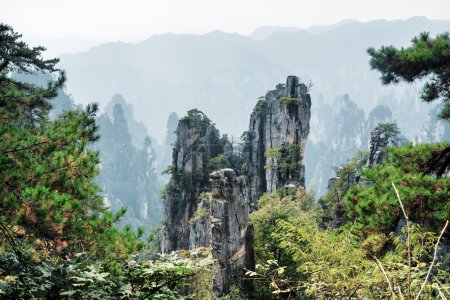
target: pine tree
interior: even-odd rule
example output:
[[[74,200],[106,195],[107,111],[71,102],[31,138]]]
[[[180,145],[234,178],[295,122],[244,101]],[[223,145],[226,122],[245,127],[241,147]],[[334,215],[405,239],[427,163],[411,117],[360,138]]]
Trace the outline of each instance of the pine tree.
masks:
[[[56,65],[59,61],[59,59],[44,60],[40,55],[46,49],[42,47],[36,47],[30,48],[25,42],[20,41],[21,35],[15,32],[10,26],[0,23],[0,105],[3,113],[7,112],[11,114],[10,119],[28,123],[29,125],[44,118],[52,107],[47,99],[56,97],[58,88],[62,87],[66,79],[64,72],[57,69]],[[51,73],[59,71],[59,76],[57,80],[48,82],[47,88],[42,88],[32,84],[22,83],[13,79],[8,75],[12,72],[32,73],[33,72],[47,72]],[[6,117],[4,114],[2,118]]]
[[[402,80],[411,83],[421,79],[427,79],[422,91],[421,97],[424,101],[431,102],[440,99],[443,101],[443,107],[439,115],[439,117],[450,122],[450,36],[448,32],[436,36],[436,38],[431,38],[429,34],[425,32],[412,39],[412,43],[411,47],[398,49],[393,46],[382,47],[378,50],[369,47],[368,52],[371,57],[370,64],[372,68],[382,72],[381,80],[384,84],[397,83]],[[430,159],[428,168],[424,173],[430,173],[434,172],[439,176],[446,174],[450,168],[450,146]]]
[[[429,33],[424,32],[412,39],[412,43],[411,47],[398,49],[392,46],[382,47],[378,50],[369,47],[368,52],[371,57],[370,64],[372,68],[382,72],[381,80],[384,84],[397,83],[402,80],[411,83],[417,80],[424,79],[428,79],[423,88],[421,97],[425,101],[430,102],[438,99],[442,99],[444,103],[444,108],[440,113],[440,117],[447,120],[450,120],[450,40],[448,32],[438,35],[434,39],[430,37]]]
[[[365,231],[377,230],[388,232],[394,230],[402,216],[402,211],[398,205],[398,201],[392,187],[393,181],[396,185],[404,205],[405,210],[411,221],[430,226],[437,229],[441,227],[443,222],[450,218],[449,185],[450,181],[448,177],[437,177],[424,174],[427,168],[429,159],[449,146],[448,142],[436,144],[413,145],[409,143],[404,146],[387,148],[389,154],[383,163],[372,168],[363,170],[361,174],[362,179],[359,184],[350,187],[343,200],[347,211],[349,215],[365,226]]]
[[[17,82],[10,77],[11,72],[31,73],[36,72],[57,72],[56,65],[58,59],[44,60],[40,57],[44,47],[29,48],[25,43],[19,40],[21,36],[8,26],[0,24],[0,163],[0,246],[12,248],[18,255],[28,249],[47,255],[67,255],[79,251],[91,251],[92,256],[118,258],[134,252],[143,245],[131,230],[120,231],[112,225],[124,214],[124,210],[114,213],[109,212],[104,206],[94,179],[98,172],[97,165],[99,161],[97,152],[88,150],[86,146],[99,138],[94,117],[97,110],[97,105],[88,105],[86,111],[67,111],[53,121],[48,121],[48,113],[51,108],[51,99],[55,97],[65,81],[64,72],[59,72],[58,80],[50,81],[45,89],[34,84]]]

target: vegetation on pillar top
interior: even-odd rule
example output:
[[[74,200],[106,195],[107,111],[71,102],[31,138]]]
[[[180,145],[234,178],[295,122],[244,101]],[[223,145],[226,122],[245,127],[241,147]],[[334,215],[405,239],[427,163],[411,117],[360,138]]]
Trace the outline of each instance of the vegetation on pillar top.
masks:
[[[389,142],[394,143],[392,144],[397,145],[401,137],[401,133],[396,123],[379,123],[374,129],[374,131],[376,131],[381,135]]]
[[[188,111],[186,116],[180,119],[180,121],[187,122],[187,125],[188,123],[190,127],[196,128],[201,135],[205,135],[207,130],[210,125],[214,125],[208,117],[201,111],[197,109],[193,109]]]

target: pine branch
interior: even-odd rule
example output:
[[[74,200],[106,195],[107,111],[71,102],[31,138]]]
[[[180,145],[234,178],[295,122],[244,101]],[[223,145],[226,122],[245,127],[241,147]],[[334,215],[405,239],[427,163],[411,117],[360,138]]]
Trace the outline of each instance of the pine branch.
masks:
[[[44,141],[26,147],[15,149],[4,151],[3,150],[2,154],[7,154],[11,153],[18,152],[40,146],[41,145],[48,143],[50,141]]]

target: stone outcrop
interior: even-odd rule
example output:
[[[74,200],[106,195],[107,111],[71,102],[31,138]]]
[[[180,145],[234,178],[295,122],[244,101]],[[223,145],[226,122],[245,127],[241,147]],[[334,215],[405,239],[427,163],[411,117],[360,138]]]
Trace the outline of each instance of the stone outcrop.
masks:
[[[304,186],[304,175],[305,171],[302,162],[304,150],[309,132],[311,100],[305,84],[299,82],[298,76],[289,76],[285,84],[278,84],[275,90],[267,92],[265,96],[260,98],[250,118],[249,131],[245,133],[244,159],[247,164],[247,176],[248,180],[247,191],[247,198],[254,203],[264,192],[271,192],[287,184],[293,184],[297,186]],[[281,149],[293,144],[299,146],[299,154],[296,159],[299,166],[296,171],[284,176],[275,168],[266,167],[276,164],[275,158],[267,157],[266,153],[267,149]]]
[[[209,247],[211,244],[211,209],[210,211],[211,203],[211,193],[203,193],[200,197],[197,209],[194,214],[189,221],[190,229],[190,233],[189,248],[193,249],[201,247]]]
[[[314,186],[316,192],[319,197],[327,193],[327,179],[333,176],[332,167],[336,167],[346,163],[354,156],[358,149],[369,150],[370,146],[371,131],[380,123],[392,123],[392,113],[388,107],[381,105],[374,107],[366,118],[364,111],[347,95],[343,95],[338,97],[333,105],[328,105],[322,104],[320,110],[314,111],[312,115],[313,123],[311,130],[311,136],[308,140],[305,159],[305,163],[307,171],[308,185]]]
[[[371,132],[369,155],[367,163],[367,167],[370,168],[377,164],[381,164],[386,157],[387,157],[387,153],[385,150],[389,143],[389,140],[382,134],[377,130],[376,129]]]
[[[237,286],[248,295],[251,291],[251,285],[244,279],[245,269],[254,269],[253,248],[253,227],[248,222],[250,206],[243,192],[243,186],[237,181],[236,172],[232,169],[227,168],[216,171],[210,174],[211,192],[205,193],[200,196],[198,207],[190,221],[190,248],[194,249],[200,247],[209,246],[213,257],[215,261],[213,270],[212,285],[214,294],[219,297],[228,294],[232,285]]]
[[[232,169],[221,169],[223,170],[213,172],[210,176],[212,186],[210,210],[211,226],[211,245],[213,258],[215,259],[215,267],[213,273],[213,288],[214,292],[218,297],[227,294],[233,284],[240,286],[241,290],[249,291],[249,286],[244,279],[245,269],[254,269],[253,248],[253,227],[248,222],[250,207],[243,194],[236,179],[236,172]]]
[[[172,163],[170,172],[172,176],[171,180],[168,185],[165,206],[165,222],[164,251],[168,252],[180,249],[187,249],[191,248],[190,242],[191,238],[189,222],[197,209],[199,198],[201,193],[210,190],[207,164],[209,159],[224,151],[219,139],[217,130],[207,117],[202,113],[197,111],[191,112],[188,116],[180,120],[177,129],[177,139],[173,148]],[[205,240],[197,245],[202,247],[209,245],[209,241]]]
[[[173,148],[172,164],[169,169],[171,177],[167,190],[165,208],[166,219],[163,252],[202,247],[210,247],[215,263],[213,274],[213,290],[216,296],[226,295],[234,284],[251,297],[249,281],[243,280],[245,269],[254,269],[253,248],[253,229],[248,220],[250,212],[254,209],[256,200],[265,192],[272,192],[281,187],[288,186],[304,186],[304,179],[303,153],[309,131],[309,127],[311,100],[305,84],[300,83],[297,77],[289,76],[285,84],[278,84],[275,90],[267,92],[266,96],[260,98],[250,118],[249,131],[244,133],[242,145],[226,135],[219,137],[219,132],[204,114],[196,110],[190,111],[185,118],[180,119],[176,132],[177,138]],[[267,155],[271,150],[275,155]]]
[[[141,226],[148,230],[157,226],[161,222],[163,215],[163,209],[159,196],[162,186],[158,178],[158,173],[155,168],[156,160],[155,149],[150,137],[144,137],[141,145],[137,148],[133,143],[133,137],[130,125],[134,123],[127,118],[126,110],[117,102],[111,109],[112,115],[102,114],[97,118],[101,139],[92,144],[92,147],[100,153],[101,171],[96,181],[103,189],[103,194],[105,198],[105,202],[113,210],[117,210],[123,207],[127,207],[127,213],[119,224],[130,224],[135,227]],[[133,112],[128,112],[131,119]]]
[[[387,156],[388,154],[386,150],[386,147],[396,146],[400,146],[405,145],[408,141],[404,136],[392,137],[388,137],[386,134],[375,128],[372,130],[371,135],[369,146],[369,155],[366,167],[371,168],[377,164],[381,164]]]

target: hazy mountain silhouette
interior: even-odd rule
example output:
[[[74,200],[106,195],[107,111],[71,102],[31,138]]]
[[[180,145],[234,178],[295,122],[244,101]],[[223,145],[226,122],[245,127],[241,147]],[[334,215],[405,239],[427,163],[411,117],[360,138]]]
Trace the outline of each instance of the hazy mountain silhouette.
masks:
[[[366,49],[371,46],[378,47],[385,45],[408,46],[412,37],[423,31],[428,31],[434,34],[450,30],[450,21],[431,21],[424,17],[416,17],[403,21],[393,21],[379,20],[365,23],[349,22],[334,26],[288,32],[279,29],[262,41],[256,41],[250,37],[216,31],[204,35],[172,34],[157,35],[136,44],[118,42],[100,45],[82,53],[61,56],[61,67],[67,70],[69,80],[68,87],[77,102],[98,102],[104,105],[118,91],[134,105],[136,118],[144,122],[151,135],[157,137],[160,142],[164,138],[167,116],[173,111],[182,116],[189,108],[199,108],[214,120],[221,131],[237,136],[247,128],[249,115],[259,97],[288,74],[299,75],[305,81],[312,80],[313,109],[320,109],[314,102],[321,95],[326,103],[331,104],[337,95],[349,94],[356,103],[367,112],[378,104],[388,105],[393,112],[393,118],[398,120],[401,130],[408,136],[413,136],[422,124],[423,118],[415,122],[415,115],[426,116],[430,106],[420,103],[417,87],[404,85],[385,87],[380,84],[378,72],[370,71]],[[404,115],[405,104],[409,108],[408,115]]]

